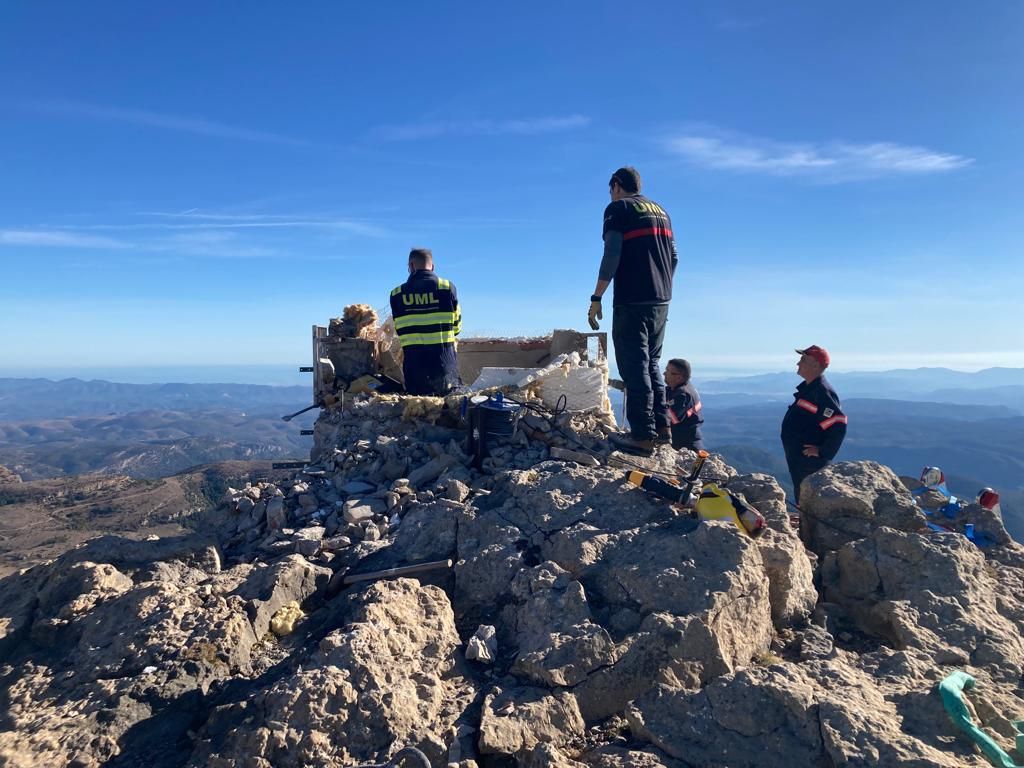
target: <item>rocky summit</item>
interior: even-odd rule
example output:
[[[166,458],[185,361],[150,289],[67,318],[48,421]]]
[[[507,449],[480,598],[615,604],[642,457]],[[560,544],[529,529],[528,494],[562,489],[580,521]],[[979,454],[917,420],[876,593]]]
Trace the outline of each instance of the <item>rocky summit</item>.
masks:
[[[767,531],[756,540],[728,521],[697,522],[684,510],[625,481],[628,470],[675,476],[678,455],[665,445],[648,459],[609,451],[606,436],[613,428],[601,411],[557,414],[534,405],[511,436],[492,441],[486,456],[468,454],[460,400],[380,396],[325,410],[317,423],[311,464],[287,482],[261,482],[227,490],[217,511],[193,518],[189,535],[134,541],[107,535],[0,581],[0,764],[11,766],[191,766],[275,768],[399,763],[417,766],[415,748],[434,766],[619,767],[863,766],[983,766],[994,762],[949,718],[937,685],[957,669],[976,681],[964,698],[973,722],[1018,764],[1016,720],[1024,718],[1024,552],[991,512],[968,506],[964,512],[992,542],[982,549],[960,534],[934,532],[906,487],[889,468],[870,462],[836,463],[806,481],[798,526],[774,477],[739,473],[712,454],[701,477],[747,499],[767,520]],[[683,451],[683,470],[697,457]]]

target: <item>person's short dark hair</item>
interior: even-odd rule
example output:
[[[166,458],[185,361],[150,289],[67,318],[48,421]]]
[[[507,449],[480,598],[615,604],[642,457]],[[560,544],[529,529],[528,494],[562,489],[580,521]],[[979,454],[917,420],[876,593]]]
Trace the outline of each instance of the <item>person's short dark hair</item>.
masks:
[[[684,378],[683,384],[688,383],[691,377],[691,365],[687,360],[678,358],[668,360],[668,364],[677,370]]]
[[[417,269],[426,269],[433,263],[432,254],[432,250],[425,248],[413,248],[409,254],[409,261],[411,265]]]
[[[641,180],[639,172],[633,167],[628,166],[620,168],[613,173],[609,183],[617,182],[627,193],[639,193],[641,189]]]

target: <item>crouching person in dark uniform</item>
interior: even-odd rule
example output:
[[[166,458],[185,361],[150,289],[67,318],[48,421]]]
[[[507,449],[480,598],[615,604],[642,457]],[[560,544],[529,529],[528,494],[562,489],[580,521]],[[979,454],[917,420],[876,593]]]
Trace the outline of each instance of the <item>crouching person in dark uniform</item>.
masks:
[[[698,393],[691,381],[691,365],[686,359],[670,359],[663,374],[667,385],[668,417],[670,423],[672,447],[677,450],[684,448],[696,451],[704,449],[700,427],[703,422],[701,401]]]
[[[796,352],[801,355],[796,372],[803,380],[794,394],[794,402],[787,411],[782,424],[781,439],[794,488],[795,502],[799,504],[801,483],[806,477],[823,468],[836,456],[847,431],[847,417],[842,412],[838,395],[823,375],[830,362],[829,354],[824,348],[814,345]]]
[[[406,392],[415,395],[444,395],[461,384],[457,363],[456,338],[461,331],[461,314],[455,285],[448,280],[438,277],[433,271],[432,252],[428,249],[412,249],[408,260],[409,280],[391,291],[390,304],[396,331],[403,350],[403,370]]]

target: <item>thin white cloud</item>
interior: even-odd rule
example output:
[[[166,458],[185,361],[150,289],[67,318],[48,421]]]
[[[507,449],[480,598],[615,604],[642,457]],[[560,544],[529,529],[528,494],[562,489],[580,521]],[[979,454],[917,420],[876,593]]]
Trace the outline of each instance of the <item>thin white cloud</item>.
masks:
[[[62,248],[117,249],[131,248],[131,244],[111,238],[72,232],[60,229],[40,229],[38,230],[0,230],[0,246],[58,247]]]
[[[144,110],[105,106],[73,101],[50,101],[33,103],[32,108],[41,112],[80,118],[116,122],[194,134],[209,137],[293,146],[309,146],[310,142],[274,133],[227,124],[197,116],[183,116],[152,112]]]
[[[156,228],[185,229],[242,229],[285,228],[335,230],[368,237],[382,237],[387,233],[380,227],[360,220],[311,214],[232,214],[200,212],[198,208],[183,212],[144,212],[139,215],[173,220],[173,223],[152,223],[144,226]]]
[[[270,214],[246,215],[210,213],[200,213],[197,208],[182,212],[140,212],[137,216],[152,217],[158,220],[135,223],[99,223],[83,225],[68,225],[60,229],[69,230],[131,231],[164,230],[177,231],[188,230],[303,229],[341,232],[368,237],[382,237],[388,235],[387,231],[376,225],[355,219],[305,214],[280,215]]]
[[[812,143],[779,142],[769,139],[704,130],[687,132],[665,138],[665,149],[693,164],[713,169],[781,176],[796,176],[836,182],[890,176],[922,175],[953,171],[965,167],[973,162],[972,158],[936,151],[922,147],[883,142],[861,144],[839,141]]]
[[[458,136],[535,135],[559,132],[586,127],[590,122],[590,118],[582,115],[574,115],[504,120],[430,121],[405,125],[381,127],[375,132],[378,137],[387,141],[405,141],[437,137],[449,135]]]

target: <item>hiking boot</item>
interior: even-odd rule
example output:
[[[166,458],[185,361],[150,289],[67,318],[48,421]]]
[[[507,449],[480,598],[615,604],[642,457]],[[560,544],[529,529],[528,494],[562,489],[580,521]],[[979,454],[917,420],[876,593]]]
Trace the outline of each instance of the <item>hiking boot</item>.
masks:
[[[655,442],[653,439],[637,439],[628,434],[622,434],[614,434],[610,436],[609,440],[615,448],[632,453],[648,455],[654,452]]]

